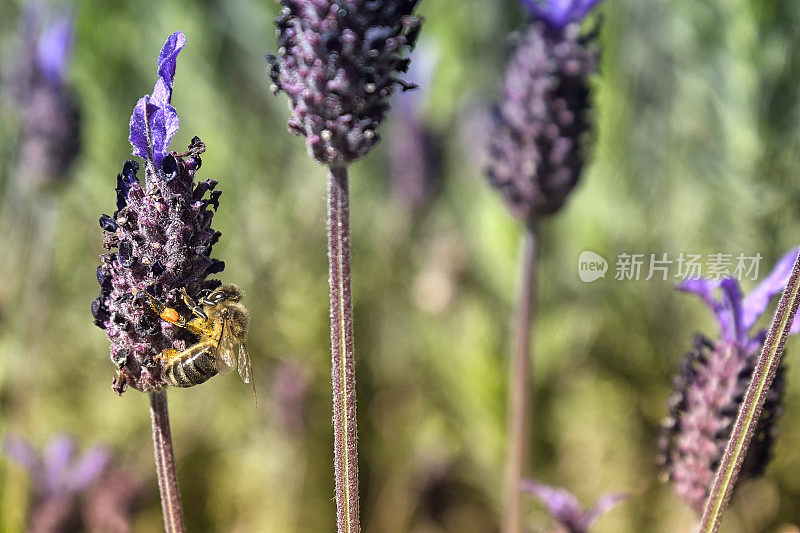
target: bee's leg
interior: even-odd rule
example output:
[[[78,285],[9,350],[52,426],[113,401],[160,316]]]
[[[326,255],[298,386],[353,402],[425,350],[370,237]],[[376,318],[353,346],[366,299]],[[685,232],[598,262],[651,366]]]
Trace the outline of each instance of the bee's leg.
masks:
[[[192,312],[196,316],[204,320],[208,320],[208,316],[204,311],[188,294],[185,288],[182,288],[181,291],[182,297],[185,304]]]
[[[148,293],[145,293],[148,297],[151,308],[156,312],[161,319],[177,326],[188,330],[195,334],[200,335],[204,333],[202,329],[197,327],[197,325],[187,320],[175,309],[168,307]]]
[[[150,306],[156,313],[160,316],[166,307],[162,302],[157,299],[146,290],[143,291],[147,298]]]

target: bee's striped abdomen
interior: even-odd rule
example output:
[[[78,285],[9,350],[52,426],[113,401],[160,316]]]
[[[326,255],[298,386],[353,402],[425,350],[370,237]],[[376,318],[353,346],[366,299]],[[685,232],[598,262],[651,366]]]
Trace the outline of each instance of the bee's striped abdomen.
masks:
[[[163,374],[165,380],[173,386],[183,388],[201,384],[217,374],[214,353],[215,347],[214,343],[200,343],[189,348],[184,351],[170,363],[164,367]]]

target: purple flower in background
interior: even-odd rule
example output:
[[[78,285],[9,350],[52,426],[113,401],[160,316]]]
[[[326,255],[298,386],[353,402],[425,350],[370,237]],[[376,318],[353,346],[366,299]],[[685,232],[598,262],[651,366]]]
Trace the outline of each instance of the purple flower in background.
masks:
[[[421,209],[432,200],[440,184],[442,160],[442,145],[440,137],[426,122],[423,112],[432,79],[438,63],[438,52],[433,43],[423,41],[416,46],[415,59],[408,72],[407,80],[420,88],[416,90],[398,92],[393,95],[392,104],[396,111],[390,126],[388,141],[389,171],[392,195],[412,210]]]
[[[79,151],[80,135],[80,113],[73,94],[65,84],[65,78],[71,57],[73,42],[73,18],[70,10],[63,3],[56,7],[44,2],[28,2],[24,9],[21,25],[21,41],[4,74],[3,89],[10,97],[20,117],[22,126],[19,142],[17,168],[14,174],[19,182],[17,187],[19,191],[30,191],[42,186],[60,181],[66,176]]]
[[[522,490],[531,493],[546,506],[551,516],[558,521],[565,531],[569,533],[586,533],[599,518],[620,502],[628,498],[627,494],[608,494],[600,497],[589,511],[584,510],[574,495],[566,489],[548,486],[532,480],[523,480],[522,485]]]
[[[421,21],[412,14],[418,0],[281,0],[283,8],[276,22],[279,36],[277,56],[266,54],[271,66],[272,92],[284,91],[289,98],[292,111],[288,124],[290,133],[306,136],[309,154],[318,161],[330,165],[345,165],[366,155],[380,139],[377,130],[389,108],[389,98],[398,84],[404,89],[413,87],[395,77],[408,69],[409,60],[403,57],[415,44]]]
[[[309,400],[311,385],[311,371],[299,362],[291,361],[282,361],[276,367],[270,379],[271,418],[277,423],[281,430],[292,436],[299,436],[303,435],[308,423]]]
[[[8,436],[3,441],[3,455],[27,471],[31,479],[32,498],[28,525],[28,531],[35,532],[72,531],[82,530],[127,532],[130,528],[130,516],[141,493],[141,484],[129,473],[110,468],[111,452],[102,446],[94,446],[81,455],[77,455],[75,439],[71,436],[63,434],[52,437],[41,453],[20,437]]]
[[[176,31],[167,40],[158,57],[158,78],[152,94],[139,99],[130,122],[130,140],[134,153],[146,159],[144,186],[137,175],[140,164],[127,160],[117,178],[115,213],[100,216],[100,225],[104,232],[104,247],[110,251],[102,256],[96,275],[102,290],[91,306],[96,325],[105,330],[111,342],[111,358],[119,371],[112,388],[121,395],[129,384],[141,391],[157,390],[167,386],[154,356],[166,348],[181,350],[194,340],[191,334],[159,319],[149,307],[144,292],[149,292],[169,306],[187,311],[177,293],[183,287],[192,295],[219,286],[220,281],[205,279],[224,270],[224,263],[209,256],[221,234],[212,229],[213,210],[218,209],[221,191],[215,190],[217,180],[208,179],[195,184],[195,175],[202,162],[200,156],[205,150],[205,144],[195,136],[186,152],[169,151],[168,145],[178,126],[178,117],[170,102],[178,54],[185,44],[185,36]]]
[[[521,219],[528,222],[539,216],[551,214],[559,210],[578,180],[584,164],[581,142],[589,128],[588,113],[590,104],[589,77],[596,71],[597,55],[580,36],[577,23],[596,2],[590,4],[553,0],[539,3],[534,13],[538,18],[518,38],[505,76],[501,101],[494,109],[494,122],[489,141],[489,163],[487,172],[490,184],[500,191],[510,211]]]
[[[43,453],[37,451],[22,438],[14,436],[6,437],[3,442],[3,454],[28,471],[32,479],[37,498],[44,498],[62,494],[77,493],[86,490],[100,475],[110,460],[110,453],[104,448],[96,446],[84,453],[80,458],[76,457],[76,443],[73,437],[61,434],[50,439]]]
[[[666,478],[673,482],[679,496],[698,513],[702,511],[736,416],[766,334],[766,329],[754,329],[756,322],[765,311],[772,298],[786,286],[798,249],[793,249],[781,259],[752,293],[744,297],[737,281],[731,278],[720,280],[690,279],[677,288],[700,296],[713,312],[721,329],[715,341],[698,334],[693,349],[686,357],[677,376],[673,379],[675,391],[668,400],[669,417],[664,420],[659,444],[661,464]],[[776,422],[782,410],[781,406],[784,386],[782,365],[777,372],[739,475],[744,479],[761,475],[770,457],[772,444],[777,434]],[[790,332],[800,331],[800,322],[796,318]]]
[[[29,525],[29,531],[63,531],[76,529],[80,519],[80,506],[78,500],[101,475],[109,462],[110,456],[108,451],[100,447],[95,447],[86,452],[80,457],[76,457],[76,446],[73,438],[64,434],[51,438],[42,454],[20,437],[5,437],[3,444],[3,453],[9,459],[15,462],[29,473],[32,483],[32,501]]]
[[[595,7],[601,0],[521,0],[523,4],[534,18],[543,20],[552,28],[556,30],[562,29],[569,24],[582,21],[591,9]]]
[[[73,43],[73,22],[71,14],[61,13],[43,30],[38,40],[36,51],[37,65],[43,79],[57,87],[63,84],[66,70],[71,55]]]

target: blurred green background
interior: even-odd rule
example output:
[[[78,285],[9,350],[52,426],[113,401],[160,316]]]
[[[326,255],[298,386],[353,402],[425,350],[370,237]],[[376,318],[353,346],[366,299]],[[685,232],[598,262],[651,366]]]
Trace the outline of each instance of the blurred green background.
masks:
[[[228,264],[221,278],[241,285],[254,320],[248,341],[261,402],[254,408],[249,388],[231,376],[168,394],[186,523],[190,531],[333,531],[334,527],[324,169],[308,159],[303,141],[286,133],[287,98],[271,96],[263,53],[275,50],[276,2],[170,0],[157,3],[87,0],[76,3],[76,46],[68,79],[83,104],[82,151],[67,181],[32,198],[31,213],[44,203],[57,211],[52,250],[18,237],[25,227],[0,232],[0,254],[16,258],[0,275],[7,298],[0,310],[0,435],[18,434],[40,448],[54,432],[74,432],[82,449],[102,442],[145,483],[145,496],[133,519],[134,532],[161,528],[146,396],[131,389],[120,399],[110,390],[113,369],[104,332],[93,325],[88,306],[98,291],[95,273],[102,240],[97,218],[114,210],[115,175],[129,156],[128,121],[134,103],[154,86],[157,53],[168,34],[181,28],[188,42],[179,59],[173,103],[182,121],[172,147],[179,150],[196,134],[208,144],[199,178],[216,177],[224,192],[214,225],[223,235],[213,254]],[[535,336],[536,381],[532,476],[543,482],[572,489],[587,507],[603,492],[624,491],[633,496],[599,521],[596,531],[688,531],[695,524],[693,514],[658,477],[654,444],[672,378],[696,331],[716,336],[716,322],[700,302],[664,281],[615,281],[612,275],[587,285],[577,277],[577,255],[591,249],[612,261],[619,253],[762,253],[762,276],[780,255],[800,240],[800,90],[800,2],[607,0],[586,27],[600,20],[601,71],[594,82],[596,128],[584,177],[562,213],[544,224],[539,315]],[[442,142],[440,186],[425,207],[412,207],[394,190],[388,164],[389,144],[403,141],[393,118],[383,128],[381,146],[352,169],[353,280],[358,388],[362,518],[365,532],[495,531],[502,499],[508,337],[521,229],[486,183],[476,149],[485,140],[484,111],[497,95],[511,32],[523,26],[523,13],[515,0],[423,0],[422,51],[437,59],[432,79],[418,97],[424,122]],[[763,479],[742,485],[726,518],[725,531],[777,531],[800,522],[800,366],[794,363],[797,341],[788,344],[788,390],[775,459]],[[0,457],[0,531],[23,529],[30,480],[17,465]],[[1,117],[0,181],[5,187],[14,168],[15,109],[4,109]],[[21,3],[0,0],[0,56],[6,61],[14,51]],[[527,522],[535,532],[554,525],[540,504],[528,499]],[[26,284],[30,270],[43,262],[51,270],[43,287]]]

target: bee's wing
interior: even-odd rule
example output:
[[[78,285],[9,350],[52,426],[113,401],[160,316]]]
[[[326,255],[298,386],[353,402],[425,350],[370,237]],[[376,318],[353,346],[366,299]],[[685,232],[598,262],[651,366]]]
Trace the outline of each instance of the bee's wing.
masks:
[[[245,343],[241,343],[239,347],[238,358],[238,371],[241,378],[245,383],[251,383],[255,402],[257,406],[257,397],[255,385],[253,378],[252,366],[248,350],[247,349]]]
[[[234,358],[234,344],[230,326],[226,317],[222,319],[222,327],[215,354],[215,358],[216,368],[219,374],[226,374],[231,372],[236,366],[236,361]]]

